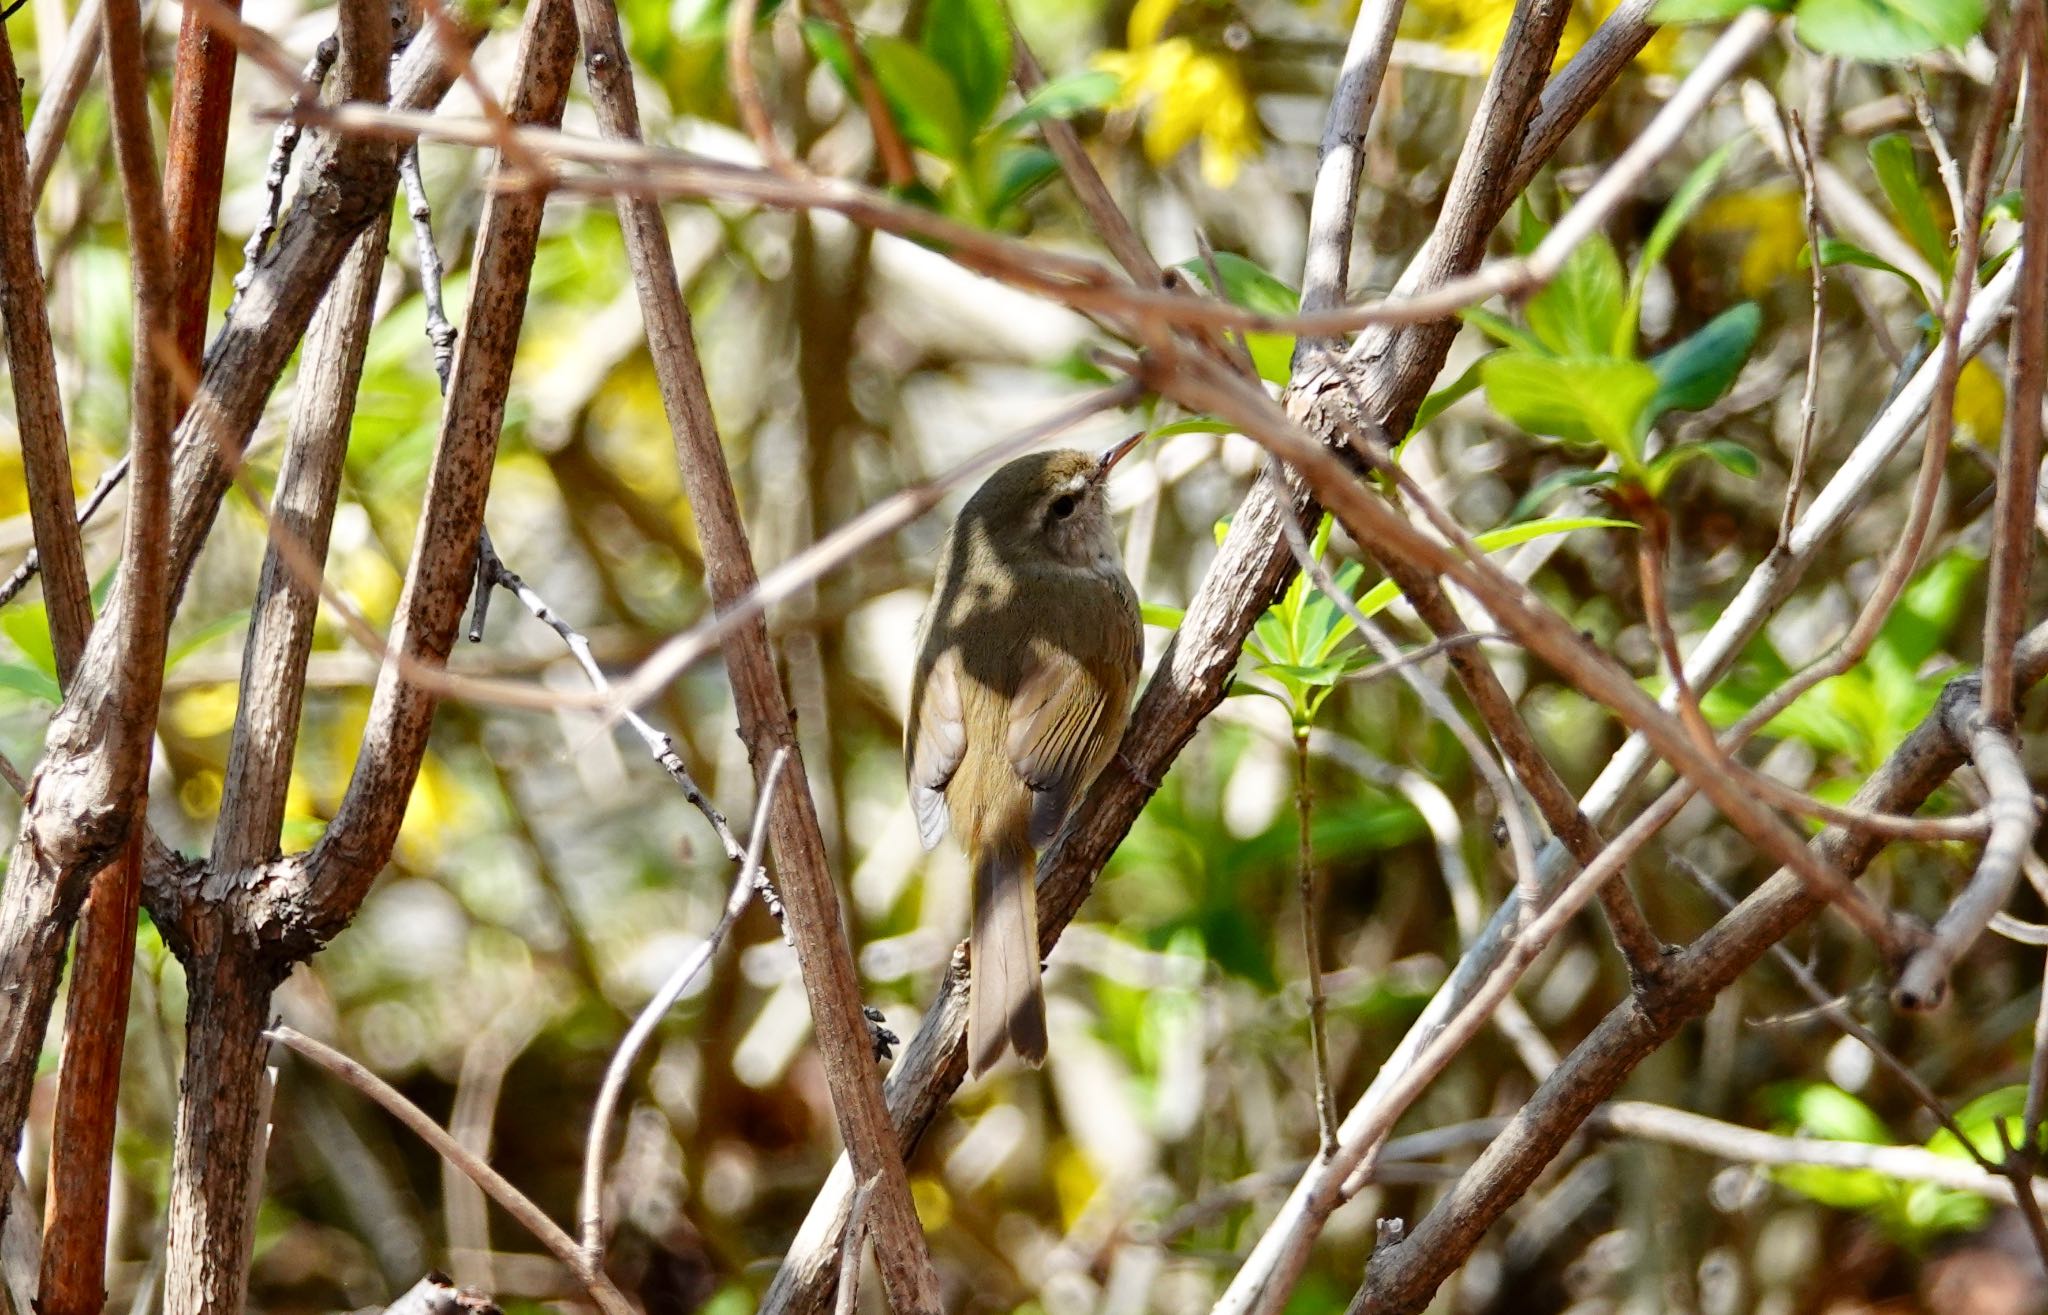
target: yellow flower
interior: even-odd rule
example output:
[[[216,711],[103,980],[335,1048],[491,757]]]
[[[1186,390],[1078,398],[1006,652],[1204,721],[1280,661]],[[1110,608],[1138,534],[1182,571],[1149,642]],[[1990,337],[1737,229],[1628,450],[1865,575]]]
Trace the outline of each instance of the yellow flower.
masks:
[[[1954,417],[1958,435],[1986,448],[1996,448],[2001,440],[2005,406],[2005,392],[1998,373],[1978,358],[1972,358],[1963,365],[1957,379],[1954,409]]]
[[[238,707],[239,688],[231,682],[195,686],[179,694],[169,708],[169,720],[173,729],[182,736],[194,739],[205,739],[226,733],[233,727]]]
[[[1431,39],[1447,51],[1476,56],[1490,69],[1505,36],[1514,7],[1514,0],[1418,0],[1410,8],[1424,16]],[[1576,5],[1567,19],[1552,67],[1560,67],[1577,52],[1595,29],[1619,7],[1620,0],[1595,0],[1590,4]],[[1636,57],[1636,62],[1652,73],[1670,73],[1677,27],[1662,28]]]
[[[1700,209],[1697,222],[1700,230],[1747,236],[1738,273],[1738,284],[1747,295],[1759,295],[1773,287],[1795,269],[1807,237],[1801,200],[1796,190],[1789,187],[1765,187],[1733,192],[1710,201]]]
[[[1130,21],[1134,44],[1127,51],[1103,53],[1096,63],[1121,79],[1118,107],[1140,109],[1144,116],[1143,144],[1148,159],[1158,166],[1167,162],[1198,137],[1201,145],[1201,170],[1204,180],[1217,188],[1229,187],[1238,176],[1243,159],[1257,153],[1259,146],[1251,97],[1232,58],[1198,49],[1188,38],[1179,36],[1141,44],[1136,37],[1157,34],[1171,8],[1157,0],[1142,0]]]

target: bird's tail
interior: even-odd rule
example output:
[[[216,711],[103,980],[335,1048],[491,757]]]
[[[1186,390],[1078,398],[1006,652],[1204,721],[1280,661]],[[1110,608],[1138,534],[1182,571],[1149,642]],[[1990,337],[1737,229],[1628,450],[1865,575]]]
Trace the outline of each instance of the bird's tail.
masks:
[[[977,1077],[998,1063],[1006,1047],[1012,1047],[1031,1066],[1041,1065],[1048,1051],[1035,896],[1035,861],[1028,844],[998,841],[975,856],[968,1039],[971,1071]]]

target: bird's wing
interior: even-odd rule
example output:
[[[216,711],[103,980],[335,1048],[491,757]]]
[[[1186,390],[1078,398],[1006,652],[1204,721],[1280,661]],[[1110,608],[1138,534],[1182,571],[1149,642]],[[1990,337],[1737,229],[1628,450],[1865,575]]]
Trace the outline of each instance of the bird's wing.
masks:
[[[936,847],[949,825],[949,814],[944,791],[962,761],[967,743],[959,684],[959,650],[949,648],[934,661],[922,686],[922,697],[912,711],[908,733],[907,774],[910,795],[922,844],[927,851]]]
[[[1030,830],[1032,847],[1042,849],[1055,836],[1076,794],[1099,769],[1109,747],[1097,733],[1112,693],[1083,660],[1061,649],[1041,645],[1011,701],[1005,754],[1016,772],[1034,793]],[[1119,687],[1113,695],[1120,700],[1126,691]]]

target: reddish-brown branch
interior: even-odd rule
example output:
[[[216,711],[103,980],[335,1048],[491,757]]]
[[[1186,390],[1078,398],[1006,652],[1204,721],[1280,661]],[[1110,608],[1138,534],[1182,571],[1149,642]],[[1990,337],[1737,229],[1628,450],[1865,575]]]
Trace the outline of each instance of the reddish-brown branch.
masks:
[[[145,833],[137,826],[120,858],[96,873],[76,934],[74,968],[65,1011],[62,1057],[50,1147],[38,1309],[41,1315],[97,1315],[105,1301],[104,1272],[112,1166],[141,883]]]
[[[69,681],[92,625],[89,590],[78,529],[66,432],[35,237],[33,190],[29,182],[29,157],[22,119],[22,89],[6,31],[0,31],[0,327],[4,327],[29,507],[45,581],[44,594],[59,679]]]
[[[194,8],[183,11],[177,46],[168,129],[165,198],[170,254],[175,281],[171,309],[171,331],[181,357],[197,372],[208,310],[236,62],[235,46]],[[239,13],[240,0],[222,0]]]
[[[1993,545],[1984,648],[1985,716],[1999,730],[2010,730],[2015,717],[2009,682],[2014,648],[2022,629],[2033,548],[2033,524],[2042,445],[2044,376],[2048,376],[2048,96],[2041,85],[2043,32],[2038,5],[2023,5],[2018,13],[2006,59],[2027,65],[2023,126],[2022,181],[2030,222],[2022,226],[2020,286],[2017,293],[2009,361],[2005,436],[2000,448]]]
[[[53,1121],[39,1303],[43,1315],[95,1315],[105,1300],[103,1277],[113,1150],[141,886],[143,847],[140,831],[130,839],[122,857],[96,874],[76,934],[74,969],[67,1003],[58,1096]],[[197,376],[209,299],[234,70],[234,47],[189,9],[181,26],[172,96],[165,183],[170,338],[185,371]]]

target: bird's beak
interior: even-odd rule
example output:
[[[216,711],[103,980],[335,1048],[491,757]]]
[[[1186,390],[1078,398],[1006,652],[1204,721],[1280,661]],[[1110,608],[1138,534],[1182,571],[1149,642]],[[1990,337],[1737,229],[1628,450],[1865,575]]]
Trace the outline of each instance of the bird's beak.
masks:
[[[1146,436],[1146,431],[1140,431],[1119,442],[1105,451],[1099,461],[1095,476],[1098,482],[1106,478],[1115,466],[1120,461],[1140,444]]]

